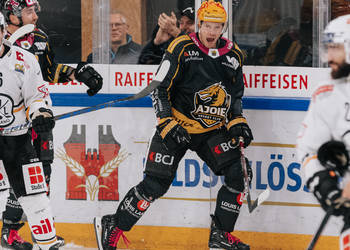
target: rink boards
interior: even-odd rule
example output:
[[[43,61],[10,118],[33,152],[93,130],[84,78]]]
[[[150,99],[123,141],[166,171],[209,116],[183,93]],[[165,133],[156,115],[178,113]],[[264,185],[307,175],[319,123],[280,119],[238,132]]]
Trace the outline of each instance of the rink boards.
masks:
[[[244,203],[236,227],[242,239],[258,249],[267,245],[276,249],[305,249],[311,237],[315,232],[324,213],[312,195],[307,191],[295,153],[296,134],[307,108],[312,90],[321,83],[327,83],[329,69],[274,67],[244,67],[246,90],[243,101],[244,113],[254,134],[254,143],[245,151],[253,167],[252,199],[268,187],[272,193],[267,202],[250,214]],[[55,156],[51,189],[51,201],[57,224],[57,230],[68,225],[70,232],[66,237],[76,243],[89,247],[95,247],[94,236],[91,224],[93,217],[115,212],[118,203],[130,188],[142,180],[144,163],[148,140],[154,131],[155,116],[148,97],[138,101],[121,103],[113,107],[58,121],[54,131]],[[136,249],[205,249],[207,241],[210,219],[209,214],[214,211],[216,193],[222,184],[222,178],[211,175],[209,167],[192,152],[188,152],[180,163],[176,176],[167,194],[152,205],[133,230],[128,235]],[[135,93],[147,86],[154,76],[157,67],[133,65],[124,66],[110,65],[95,65],[104,78],[104,86],[100,94],[93,98],[81,93],[86,91],[86,87],[78,83],[51,84],[49,89],[52,94],[55,115],[101,103]],[[323,233],[328,236],[337,236],[341,228],[341,221],[332,218]],[[330,237],[331,242],[336,242],[336,237]],[[191,248],[180,248],[192,243]],[[170,248],[175,244],[177,248]],[[329,250],[329,241],[326,245]]]

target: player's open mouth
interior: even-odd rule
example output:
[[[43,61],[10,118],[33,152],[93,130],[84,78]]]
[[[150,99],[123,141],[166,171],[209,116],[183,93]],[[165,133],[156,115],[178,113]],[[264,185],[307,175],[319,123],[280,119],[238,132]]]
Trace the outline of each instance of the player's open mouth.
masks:
[[[208,43],[211,43],[215,41],[215,39],[213,38],[208,38],[206,39]]]

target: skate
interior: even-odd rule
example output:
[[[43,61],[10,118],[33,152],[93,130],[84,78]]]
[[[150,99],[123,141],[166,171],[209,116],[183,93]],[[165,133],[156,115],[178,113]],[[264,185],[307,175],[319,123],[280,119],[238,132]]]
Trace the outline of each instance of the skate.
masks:
[[[10,224],[4,223],[2,228],[1,237],[1,245],[3,249],[27,250],[32,250],[33,247],[31,243],[24,241],[18,233],[18,230],[25,224],[23,223]]]
[[[116,225],[116,220],[114,216],[115,215],[106,215],[101,218],[99,217],[95,217],[94,220],[95,233],[96,237],[97,243],[99,250],[112,250],[117,249],[117,245],[120,238],[121,236],[123,239],[124,243],[128,246],[129,242],[130,243],[126,237],[123,233],[124,231],[119,229]]]
[[[58,249],[61,247],[63,247],[65,244],[65,242],[63,238],[57,235],[56,234],[57,242],[53,245],[52,245],[49,249],[53,250]],[[38,244],[36,244],[36,242],[32,234],[32,240],[34,244],[33,246],[33,250],[40,250],[40,248]]]
[[[215,225],[214,216],[212,215],[211,214],[212,218],[211,229],[210,233],[209,244],[208,242],[209,249],[216,250],[220,249],[235,250],[248,250],[250,249],[249,245],[245,244],[239,240],[239,239],[228,232],[221,230]]]

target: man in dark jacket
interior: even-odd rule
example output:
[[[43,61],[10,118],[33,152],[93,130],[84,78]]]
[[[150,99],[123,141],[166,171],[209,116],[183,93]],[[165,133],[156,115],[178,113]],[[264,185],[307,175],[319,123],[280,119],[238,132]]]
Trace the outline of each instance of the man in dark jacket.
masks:
[[[142,49],[141,45],[134,42],[131,36],[127,33],[129,26],[125,17],[121,12],[117,11],[113,11],[110,15],[110,37],[111,41],[110,46],[110,51],[109,64],[137,64],[138,58]],[[92,53],[90,53],[87,58],[87,62],[92,63],[93,59]]]
[[[181,17],[179,22],[179,26],[177,26],[177,20],[175,15],[172,11],[171,16],[169,16],[164,13],[161,14],[158,19],[158,24],[153,32],[151,40],[146,44],[141,53],[138,63],[141,64],[160,64],[162,57],[170,43],[180,34],[185,34],[190,33],[195,31],[194,11],[193,7],[187,7],[181,11]]]

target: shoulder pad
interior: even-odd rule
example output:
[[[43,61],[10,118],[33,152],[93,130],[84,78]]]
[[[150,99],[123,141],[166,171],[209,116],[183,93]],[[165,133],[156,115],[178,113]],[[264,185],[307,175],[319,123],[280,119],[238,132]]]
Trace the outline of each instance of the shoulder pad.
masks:
[[[316,101],[316,99],[325,95],[328,94],[332,93],[334,89],[334,85],[333,84],[329,84],[327,85],[323,85],[319,87],[313,92],[312,97],[312,101]]]
[[[185,44],[190,43],[192,42],[191,38],[187,35],[181,35],[173,40],[169,45],[167,49],[167,50],[169,53],[173,53],[174,52],[176,48],[182,47]]]
[[[48,35],[42,30],[38,28],[35,28],[33,32],[36,37],[40,37],[42,39],[48,40]]]
[[[240,49],[236,42],[234,42],[234,46],[232,50],[238,57],[241,65],[242,66],[246,56],[245,55]]]

